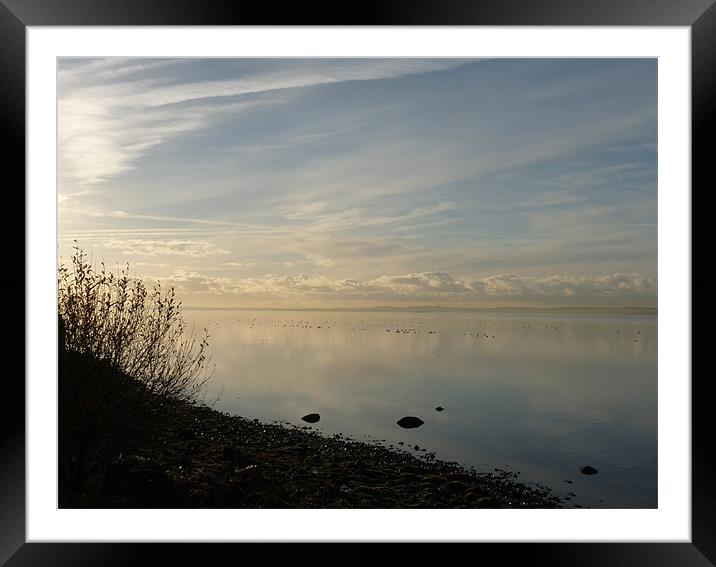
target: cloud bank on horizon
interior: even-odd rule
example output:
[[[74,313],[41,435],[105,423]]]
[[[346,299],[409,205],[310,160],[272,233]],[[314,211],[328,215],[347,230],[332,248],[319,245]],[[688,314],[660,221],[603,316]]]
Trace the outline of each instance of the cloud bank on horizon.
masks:
[[[305,307],[396,304],[656,306],[657,294],[657,65],[654,59],[86,59],[64,58],[58,67],[60,254],[67,258],[74,240],[108,265],[130,262],[136,272],[175,285],[188,305]]]

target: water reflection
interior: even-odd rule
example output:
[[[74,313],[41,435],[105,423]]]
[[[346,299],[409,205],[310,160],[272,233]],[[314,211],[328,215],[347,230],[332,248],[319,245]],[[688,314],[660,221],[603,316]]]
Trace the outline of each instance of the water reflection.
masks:
[[[520,479],[544,483],[561,495],[574,492],[573,502],[592,507],[657,507],[657,316],[573,315],[558,318],[545,314],[269,312],[223,311],[187,311],[187,319],[209,329],[216,367],[214,388],[225,388],[216,409],[269,421],[277,420],[306,425],[300,418],[311,412],[321,414],[315,427],[329,434],[341,432],[356,438],[384,440],[386,445],[419,446],[442,457],[482,469],[507,467],[521,472]],[[395,424],[402,416],[415,416],[426,422],[419,428],[403,429]],[[582,465],[594,466],[600,473],[588,477],[579,472]]]

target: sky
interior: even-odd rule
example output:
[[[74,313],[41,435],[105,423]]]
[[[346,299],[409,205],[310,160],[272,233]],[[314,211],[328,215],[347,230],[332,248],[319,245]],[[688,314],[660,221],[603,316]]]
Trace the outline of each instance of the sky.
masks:
[[[507,306],[657,306],[657,59],[343,59],[247,59],[61,58],[58,63],[59,246],[61,262],[69,261],[74,239],[96,261],[111,267],[128,263],[134,275],[173,286],[186,306],[295,308],[441,305],[456,307]]]

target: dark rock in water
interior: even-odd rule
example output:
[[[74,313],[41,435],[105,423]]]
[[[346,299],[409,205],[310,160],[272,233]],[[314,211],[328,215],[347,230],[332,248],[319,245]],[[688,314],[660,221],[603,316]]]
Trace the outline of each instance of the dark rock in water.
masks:
[[[304,416],[301,419],[306,422],[311,423],[315,423],[319,421],[320,419],[320,415],[316,413],[312,413]]]
[[[439,406],[434,409],[439,412],[445,411],[443,410],[445,409],[441,406]]]
[[[590,466],[582,466],[580,470],[583,474],[588,475],[593,475],[598,473],[598,470]]]
[[[420,419],[416,417],[412,416],[406,416],[397,421],[398,425],[404,428],[415,428],[420,426],[425,423]]]

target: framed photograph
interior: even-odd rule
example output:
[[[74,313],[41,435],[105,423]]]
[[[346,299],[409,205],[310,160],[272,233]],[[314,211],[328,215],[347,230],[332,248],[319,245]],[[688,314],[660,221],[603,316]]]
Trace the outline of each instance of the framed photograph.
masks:
[[[2,287],[8,295],[25,292],[25,384],[11,383],[9,396],[26,402],[3,428],[2,558],[12,564],[66,564],[56,550],[61,543],[76,561],[134,563],[146,552],[129,543],[313,542],[350,544],[355,562],[369,561],[366,543],[485,543],[498,556],[550,564],[708,564],[714,561],[712,457],[701,383],[692,374],[692,296],[715,288],[709,268],[692,273],[692,185],[707,176],[705,142],[713,117],[716,9],[707,1],[644,7],[639,3],[489,3],[405,4],[367,8],[347,22],[314,8],[280,15],[208,5],[5,1],[0,11],[7,167],[25,189],[26,226],[26,280],[8,268]],[[202,555],[182,545],[181,560]]]

